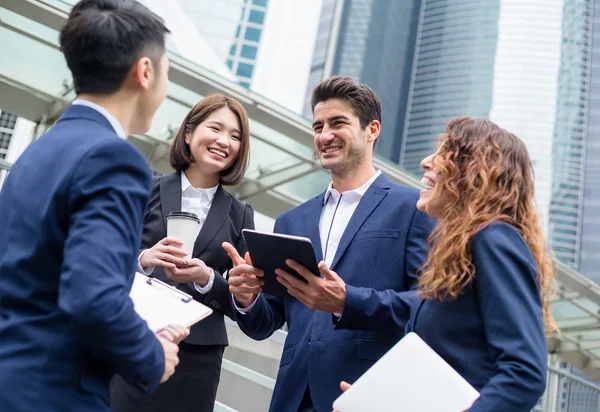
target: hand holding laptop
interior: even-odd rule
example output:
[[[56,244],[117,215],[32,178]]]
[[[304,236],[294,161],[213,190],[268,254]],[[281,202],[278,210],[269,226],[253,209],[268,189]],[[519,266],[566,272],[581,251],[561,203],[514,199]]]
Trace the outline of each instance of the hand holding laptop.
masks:
[[[351,385],[344,381],[341,381],[340,383],[340,387],[342,391],[343,393],[351,387]],[[333,412],[344,412],[338,409],[334,409]]]
[[[474,388],[415,333],[409,333],[395,345],[351,386],[343,382],[340,386],[343,392],[333,405],[334,410],[338,412],[366,412],[371,410],[413,412],[461,412],[469,409],[480,394]]]

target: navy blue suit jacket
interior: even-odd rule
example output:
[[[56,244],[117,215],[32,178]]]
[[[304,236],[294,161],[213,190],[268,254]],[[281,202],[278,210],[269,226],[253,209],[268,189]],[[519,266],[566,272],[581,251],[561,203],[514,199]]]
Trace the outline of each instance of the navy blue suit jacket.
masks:
[[[150,193],[151,173],[144,157],[133,145],[117,136],[109,122],[99,112],[87,107],[75,105],[69,107],[51,130],[28,147],[8,175],[0,194],[0,411],[109,411],[109,383],[113,373],[119,373],[129,382],[149,391],[156,388],[164,371],[164,354],[160,344],[146,324],[135,312],[129,294],[136,266],[144,212]]]
[[[426,257],[425,241],[431,229],[431,223],[428,217],[416,209],[419,190],[394,184],[383,174],[370,187],[361,200],[342,237],[331,267],[346,282],[347,294],[344,310],[340,320],[336,323],[332,314],[311,310],[295,299],[260,295],[254,307],[248,314],[238,316],[238,324],[247,335],[258,340],[267,338],[287,321],[288,331],[270,409],[272,411],[296,411],[308,385],[313,403],[317,411],[331,411],[333,402],[341,393],[339,386],[341,380],[354,382],[402,337],[409,316],[415,278]],[[318,261],[323,260],[319,229],[319,223],[324,197],[321,195],[282,215],[276,221],[275,232],[307,237],[313,242]]]
[[[508,411],[515,412],[530,412],[543,393],[546,385],[547,357],[540,291],[537,279],[537,267],[530,249],[518,231],[509,224],[497,222],[480,231],[471,242],[472,261],[476,271],[475,280],[456,301],[445,301],[416,299],[413,305],[411,317],[407,332],[414,331],[472,385],[482,394],[468,412]]]

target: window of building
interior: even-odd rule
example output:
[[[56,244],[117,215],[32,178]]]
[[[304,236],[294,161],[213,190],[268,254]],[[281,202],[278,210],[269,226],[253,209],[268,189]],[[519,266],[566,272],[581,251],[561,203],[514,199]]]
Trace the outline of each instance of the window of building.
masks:
[[[241,51],[241,57],[243,58],[252,59],[256,59],[257,51],[257,47],[253,46],[245,45],[243,45]]]
[[[267,0],[254,0],[252,1],[253,5],[257,6],[266,7],[267,5]]]
[[[254,66],[250,64],[240,62],[238,65],[237,71],[237,75],[250,78],[252,77],[253,68]]]
[[[15,127],[17,119],[17,116],[11,114],[7,112],[1,112],[0,115],[0,128],[4,128],[6,129],[13,130]]]
[[[247,28],[245,35],[245,39],[248,40],[258,42],[260,41],[261,31],[261,30],[254,28]]]
[[[265,12],[256,10],[251,10],[250,13],[249,18],[249,22],[253,23],[262,24],[264,23]]]

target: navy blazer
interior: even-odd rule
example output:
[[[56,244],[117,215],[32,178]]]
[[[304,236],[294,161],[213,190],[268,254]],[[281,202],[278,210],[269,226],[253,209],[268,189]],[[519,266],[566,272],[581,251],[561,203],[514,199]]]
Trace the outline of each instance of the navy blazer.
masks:
[[[543,322],[541,298],[535,260],[528,246],[519,232],[509,224],[496,222],[479,232],[471,242],[472,261],[476,271],[475,280],[456,301],[424,300],[420,298],[414,302],[407,332],[414,331],[472,385],[480,392],[481,396],[468,411],[473,412],[503,411],[530,412],[546,389],[547,353]]]
[[[115,372],[143,390],[152,391],[157,387],[164,370],[164,355],[161,345],[142,319],[135,312],[129,294],[137,262],[144,212],[150,193],[151,173],[145,158],[132,144],[118,137],[105,117],[90,107],[75,105],[69,107],[50,131],[29,146],[11,170],[0,193],[0,411],[109,411],[109,382]]]
[[[373,183],[362,198],[342,237],[331,267],[346,282],[347,296],[342,318],[336,323],[332,314],[311,310],[293,298],[280,298],[261,294],[249,314],[238,316],[238,324],[247,335],[255,339],[265,339],[287,322],[288,332],[270,407],[271,411],[297,411],[308,384],[313,403],[317,411],[331,411],[333,401],[342,393],[338,385],[342,379],[353,383],[401,338],[409,316],[416,274],[426,258],[425,241],[431,229],[430,219],[416,209],[419,190],[394,184],[384,175],[380,175]],[[319,222],[324,198],[323,194],[282,215],[276,221],[275,232],[311,238],[318,260],[323,260],[319,230]]]
[[[228,283],[222,274],[232,267],[232,262],[222,246],[222,242],[229,242],[236,247],[241,256],[244,256],[247,250],[242,234],[242,229],[254,229],[254,212],[251,206],[236,199],[219,185],[204,223],[195,241],[192,256],[201,260],[216,272],[213,285],[210,291],[204,295],[199,293],[191,283],[179,283],[168,279],[162,267],[153,268],[152,276],[172,285],[191,295],[198,301],[210,307],[214,310],[212,315],[191,327],[190,334],[185,342],[197,345],[229,345],[224,320],[225,315],[235,320],[237,313],[232,307]],[[146,212],[142,240],[142,249],[148,249],[167,236],[166,219],[172,211],[180,211],[182,201],[181,172],[176,172],[171,174],[155,178],[148,208]]]

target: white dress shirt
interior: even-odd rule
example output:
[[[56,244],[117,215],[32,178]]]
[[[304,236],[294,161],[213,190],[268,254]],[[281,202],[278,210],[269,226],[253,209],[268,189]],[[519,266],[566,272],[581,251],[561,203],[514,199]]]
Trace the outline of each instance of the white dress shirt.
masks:
[[[219,185],[206,189],[193,187],[187,178],[184,172],[181,172],[181,185],[182,193],[181,210],[185,212],[190,212],[196,214],[200,222],[197,229],[196,238],[205,222],[212,203]],[[195,288],[199,293],[204,294],[208,293],[213,287],[215,273],[211,268],[211,274],[208,282],[206,286],[202,287],[196,283],[194,284]],[[151,274],[154,268],[150,267],[142,268],[139,259],[145,251],[139,254],[138,263],[138,271],[147,275]]]
[[[340,194],[337,190],[333,188],[332,181],[328,186],[323,199],[324,205],[322,209],[319,224],[319,228],[323,260],[324,260],[330,268],[333,261],[339,245],[340,240],[344,232],[360,201],[373,182],[380,176],[382,172],[378,170],[370,179],[357,189],[346,191]],[[235,299],[233,299],[234,306],[240,313],[245,314],[252,309],[256,301],[246,308],[239,308],[235,303]],[[339,317],[341,314],[334,314]]]
[[[80,105],[85,106],[91,108],[95,110],[104,116],[109,122],[118,136],[124,139],[127,137],[121,124],[108,110],[101,106],[89,101],[81,99],[76,99],[70,104],[75,105]]]

